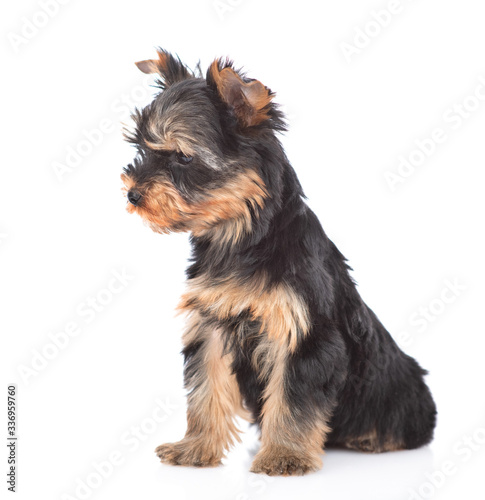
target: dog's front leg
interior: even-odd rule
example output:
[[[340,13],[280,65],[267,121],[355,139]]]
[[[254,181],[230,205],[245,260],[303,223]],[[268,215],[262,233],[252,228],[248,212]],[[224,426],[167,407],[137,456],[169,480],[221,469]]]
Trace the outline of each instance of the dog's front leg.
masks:
[[[185,372],[184,370],[185,385],[188,390],[187,431],[185,437],[180,441],[159,446],[156,451],[162,462],[174,465],[185,465],[202,467],[219,465],[226,451],[233,445],[235,440],[239,441],[238,430],[234,421],[235,414],[241,414],[241,398],[236,379],[231,370],[231,355],[224,352],[220,329],[203,321],[197,314],[193,315],[184,337]]]
[[[316,360],[316,354],[311,354],[295,362],[294,356],[285,345],[275,341],[267,343],[259,364],[266,383],[261,419],[261,447],[252,464],[251,471],[271,475],[300,475],[320,469],[322,465],[321,457],[326,436],[330,430],[327,425],[332,408],[322,384],[317,384],[318,373],[312,374],[316,379],[311,381],[303,379],[298,365],[306,364],[309,368]]]

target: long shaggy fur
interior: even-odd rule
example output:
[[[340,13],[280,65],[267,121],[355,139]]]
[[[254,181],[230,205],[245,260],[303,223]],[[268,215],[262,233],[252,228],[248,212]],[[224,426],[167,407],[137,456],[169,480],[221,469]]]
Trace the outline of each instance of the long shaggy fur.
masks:
[[[423,378],[426,372],[410,357],[403,353],[358,293],[344,257],[326,235],[314,213],[306,205],[302,188],[276,134],[285,129],[284,118],[273,100],[274,94],[259,81],[248,78],[227,60],[217,60],[209,67],[206,78],[189,70],[178,58],[160,49],[157,59],[137,63],[141,71],[157,73],[161,91],[150,105],[134,114],[135,130],[125,135],[137,147],[137,157],[122,175],[129,202],[127,211],[140,215],[155,232],[190,231],[193,257],[187,272],[187,290],[178,306],[190,317],[184,338],[185,379],[188,395],[188,428],[184,440],[156,448],[161,461],[177,465],[217,466],[239,434],[233,418],[242,414],[261,428],[261,447],[251,470],[274,475],[302,474],[319,469],[324,446],[340,446],[371,452],[418,448],[431,441],[436,417],[435,405]]]

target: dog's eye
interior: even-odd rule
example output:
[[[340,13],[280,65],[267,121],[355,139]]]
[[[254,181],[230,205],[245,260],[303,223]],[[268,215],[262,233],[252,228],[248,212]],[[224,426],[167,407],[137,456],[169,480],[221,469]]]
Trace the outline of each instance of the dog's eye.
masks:
[[[193,157],[188,155],[186,155],[181,152],[177,152],[177,159],[180,163],[185,164],[186,164],[190,163],[193,159]]]

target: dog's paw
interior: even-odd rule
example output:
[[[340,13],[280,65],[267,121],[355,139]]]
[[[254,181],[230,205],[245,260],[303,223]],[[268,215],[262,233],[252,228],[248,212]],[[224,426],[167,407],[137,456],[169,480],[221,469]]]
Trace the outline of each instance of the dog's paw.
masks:
[[[203,443],[186,438],[176,443],[169,443],[161,445],[156,448],[155,452],[160,459],[162,463],[173,465],[179,465],[199,467],[213,467],[221,464],[221,457],[217,457],[203,446]]]
[[[265,451],[260,451],[255,457],[251,468],[251,472],[256,473],[263,473],[272,476],[284,476],[301,475],[321,469],[322,465],[321,458],[316,454],[307,454],[283,448],[276,448]]]

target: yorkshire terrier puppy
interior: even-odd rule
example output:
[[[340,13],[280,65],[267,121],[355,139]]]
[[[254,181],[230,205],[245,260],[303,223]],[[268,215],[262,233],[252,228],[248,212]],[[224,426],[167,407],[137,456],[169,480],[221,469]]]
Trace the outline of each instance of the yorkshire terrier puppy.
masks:
[[[149,106],[134,112],[135,130],[125,133],[127,140],[136,145],[137,155],[121,176],[126,189],[128,213],[136,213],[157,233],[190,231],[193,256],[187,271],[187,289],[178,308],[188,314],[188,326],[183,336],[184,378],[188,392],[187,431],[182,441],[159,446],[156,451],[162,462],[175,465],[216,466],[239,437],[235,417],[240,415],[259,425],[262,444],[250,471],[272,475],[299,475],[322,468],[323,446],[337,446],[370,452],[413,449],[431,442],[437,410],[423,377],[426,373],[414,359],[403,353],[370,308],[363,302],[349,273],[345,258],[324,232],[315,214],[306,205],[302,188],[276,134],[285,130],[284,117],[273,100],[274,94],[258,80],[248,78],[227,60],[214,60],[204,78],[199,66],[195,73],[169,52],[158,50],[158,59],[136,63],[143,73],[157,73],[160,92]]]

